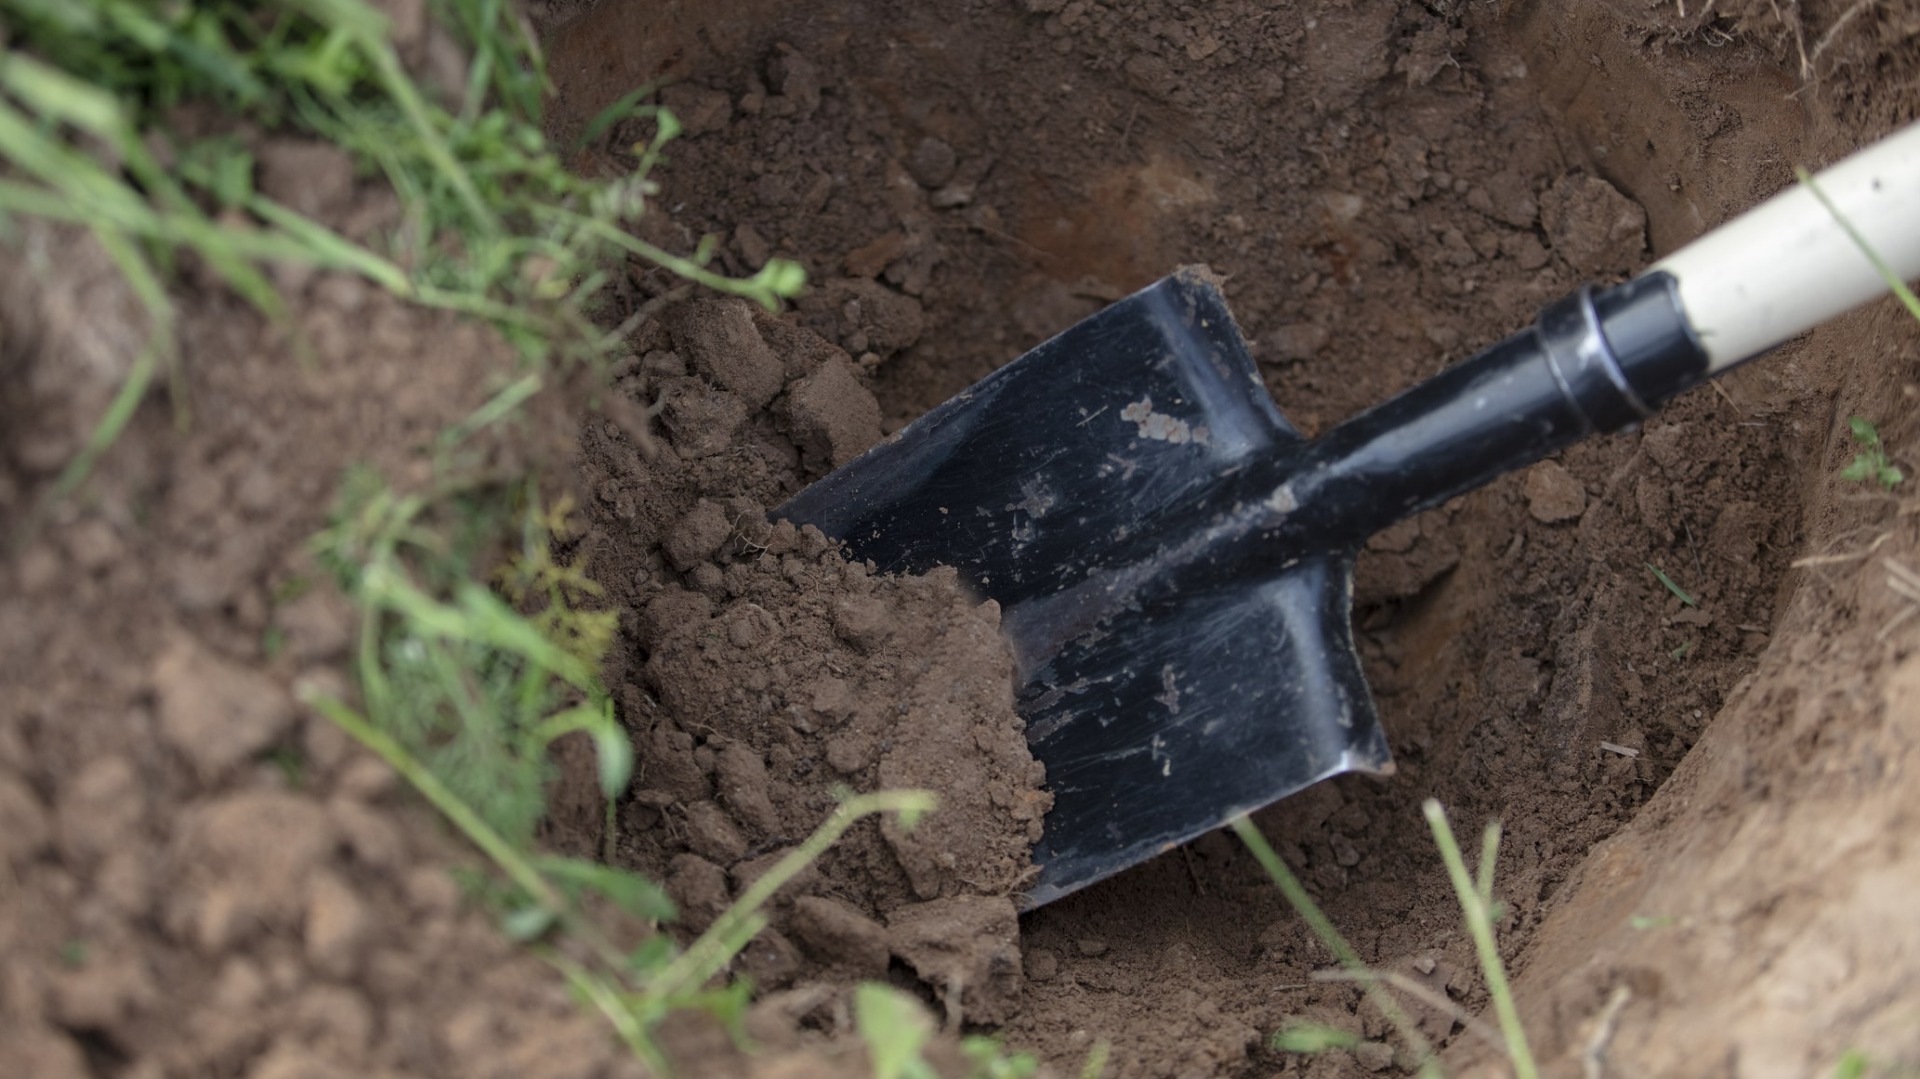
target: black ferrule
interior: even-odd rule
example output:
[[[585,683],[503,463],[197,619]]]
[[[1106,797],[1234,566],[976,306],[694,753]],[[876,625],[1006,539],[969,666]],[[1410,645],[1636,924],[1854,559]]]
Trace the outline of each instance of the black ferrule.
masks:
[[[1709,375],[1707,355],[1687,319],[1678,294],[1677,280],[1665,271],[1655,271],[1593,296],[1593,306],[1616,364],[1643,403],[1655,411],[1679,393],[1706,380]]]
[[[1651,410],[1629,382],[1614,353],[1595,306],[1592,288],[1585,287],[1544,309],[1537,320],[1536,334],[1547,366],[1561,392],[1586,421],[1582,435],[1593,432],[1611,432],[1650,416]]]

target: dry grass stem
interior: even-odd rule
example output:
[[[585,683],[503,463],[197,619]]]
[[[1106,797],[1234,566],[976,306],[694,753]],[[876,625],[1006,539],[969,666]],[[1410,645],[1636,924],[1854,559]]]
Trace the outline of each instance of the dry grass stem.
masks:
[[[1633,995],[1626,985],[1617,985],[1596,1018],[1593,1032],[1584,1048],[1582,1062],[1584,1079],[1605,1079],[1605,1051],[1616,1030],[1619,1013]]]

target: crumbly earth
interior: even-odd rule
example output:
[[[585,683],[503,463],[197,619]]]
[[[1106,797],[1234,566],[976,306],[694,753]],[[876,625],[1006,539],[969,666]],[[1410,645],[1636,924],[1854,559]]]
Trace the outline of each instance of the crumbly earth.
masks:
[[[1311,434],[1514,329],[1579,279],[1618,276],[1920,110],[1913,2],[1532,5],[1064,0],[721,0],[692,6],[554,0],[543,15],[564,131],[649,79],[685,122],[643,232],[681,251],[712,232],[723,268],[749,273],[772,254],[804,260],[817,289],[780,318],[685,294],[638,266],[619,287],[645,313],[614,383],[572,416],[551,403],[483,448],[503,469],[568,459],[594,527],[579,543],[624,616],[610,677],[642,771],[605,836],[586,755],[565,752],[548,839],[658,871],[698,922],[829,812],[836,787],[935,786],[949,806],[908,836],[869,824],[774,903],[775,926],[741,960],[764,988],[748,1024],[764,1055],[748,1058],[691,1016],[668,1033],[687,1074],[846,1074],[859,1069],[844,989],[856,977],[887,978],[1071,1075],[1102,1041],[1114,1076],[1362,1075],[1404,1067],[1385,1022],[1348,986],[1314,979],[1330,962],[1235,843],[1217,835],[1013,922],[1041,779],[1024,755],[993,615],[941,578],[886,581],[760,516],[811,479],[1058,328],[1185,262],[1218,270],[1276,399]],[[1459,1074],[1500,1073],[1464,1022],[1488,1000],[1418,804],[1439,797],[1464,835],[1501,819],[1501,941],[1536,1050],[1552,1075],[1826,1075],[1850,1052],[1884,1075],[1919,1067],[1916,813],[1920,815],[1920,518],[1911,495],[1843,483],[1849,414],[1870,417],[1909,476],[1920,470],[1920,337],[1889,305],[1829,325],[1628,434],[1584,445],[1377,537],[1364,557],[1355,624],[1400,772],[1321,785],[1256,818],[1368,962],[1420,981],[1459,1010],[1415,1012]],[[370,461],[403,486],[427,480],[430,439],[507,375],[507,353],[483,335],[334,275],[276,274],[294,316],[271,326],[188,267],[180,366],[88,483],[0,566],[0,1073],[50,1076],[637,1075],[550,969],[503,940],[445,872],[473,861],[416,800],[293,695],[302,686],[344,691],[353,621],[304,553],[346,465]],[[101,253],[77,236],[23,227],[0,271],[0,530],[10,537],[105,406],[146,331]],[[316,147],[258,139],[261,183],[357,236],[393,225],[393,208]],[[1268,1047],[1269,1033],[1301,1018],[1352,1030],[1365,1044],[1308,1058]],[[630,129],[580,153],[579,168],[616,167]]]
[[[864,823],[779,896],[772,925],[745,954],[744,968],[761,988],[784,989],[884,976],[897,958],[938,991],[952,1014],[985,1023],[1007,1020],[1022,986],[1013,895],[1029,873],[1028,848],[1050,803],[1013,706],[1011,657],[998,632],[998,606],[967,597],[951,570],[916,578],[878,577],[844,558],[817,529],[769,523],[767,506],[880,439],[880,410],[847,353],[800,326],[756,315],[744,300],[698,300],[669,308],[634,340],[636,357],[618,367],[608,418],[583,430],[579,483],[594,494],[584,552],[629,622],[610,671],[639,754],[635,792],[622,802],[613,857],[664,881],[696,932],[826,818],[842,791],[926,789],[938,796],[939,810],[908,832],[892,822]],[[606,849],[592,806],[575,821],[560,821],[557,837],[588,852]]]

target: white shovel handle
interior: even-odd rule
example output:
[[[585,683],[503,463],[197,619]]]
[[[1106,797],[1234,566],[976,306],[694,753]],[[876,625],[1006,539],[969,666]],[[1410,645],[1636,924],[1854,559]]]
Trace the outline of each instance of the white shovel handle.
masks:
[[[1687,319],[1709,357],[1710,371],[1720,372],[1888,291],[1888,284],[1836,215],[1852,227],[1903,282],[1920,277],[1920,124],[1916,122],[1815,175],[1813,183],[1832,205],[1830,210],[1806,184],[1797,184],[1655,264],[1651,269],[1674,275]]]

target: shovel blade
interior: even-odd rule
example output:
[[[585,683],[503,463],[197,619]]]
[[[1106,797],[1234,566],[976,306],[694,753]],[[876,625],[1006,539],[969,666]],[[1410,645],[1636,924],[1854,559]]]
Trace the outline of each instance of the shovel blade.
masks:
[[[1104,633],[1071,641],[1029,676],[1019,698],[1033,752],[1044,763],[1055,802],[1033,855],[1040,874],[1027,896],[1031,905],[1043,905],[1327,778],[1347,771],[1391,772],[1390,758],[1352,642],[1349,616],[1352,562],[1345,554],[1306,559],[1272,578],[1228,591],[1178,595],[1107,623]]]
[[[923,572],[937,565],[952,565],[1004,608],[1055,592],[1099,572],[1138,560],[1192,523],[1177,516],[1202,491],[1247,462],[1287,454],[1304,443],[1268,397],[1218,289],[1195,271],[1182,271],[1083,320],[955,396],[876,447],[801,492],[774,514],[819,528],[886,572]]]
[[[1040,874],[1027,898],[1031,906],[1049,902],[1340,771],[1391,769],[1350,635],[1351,554],[1313,551],[1272,559],[1273,569],[1223,585],[1155,587],[1176,548],[1203,523],[1209,496],[1238,475],[1281,473],[1306,444],[1273,404],[1216,287],[1203,274],[1185,270],[1101,311],[1007,365],[782,506],[775,515],[815,526],[886,571],[921,572],[946,564],[999,605],[1018,665],[1020,709],[1056,800],[1034,855]]]

